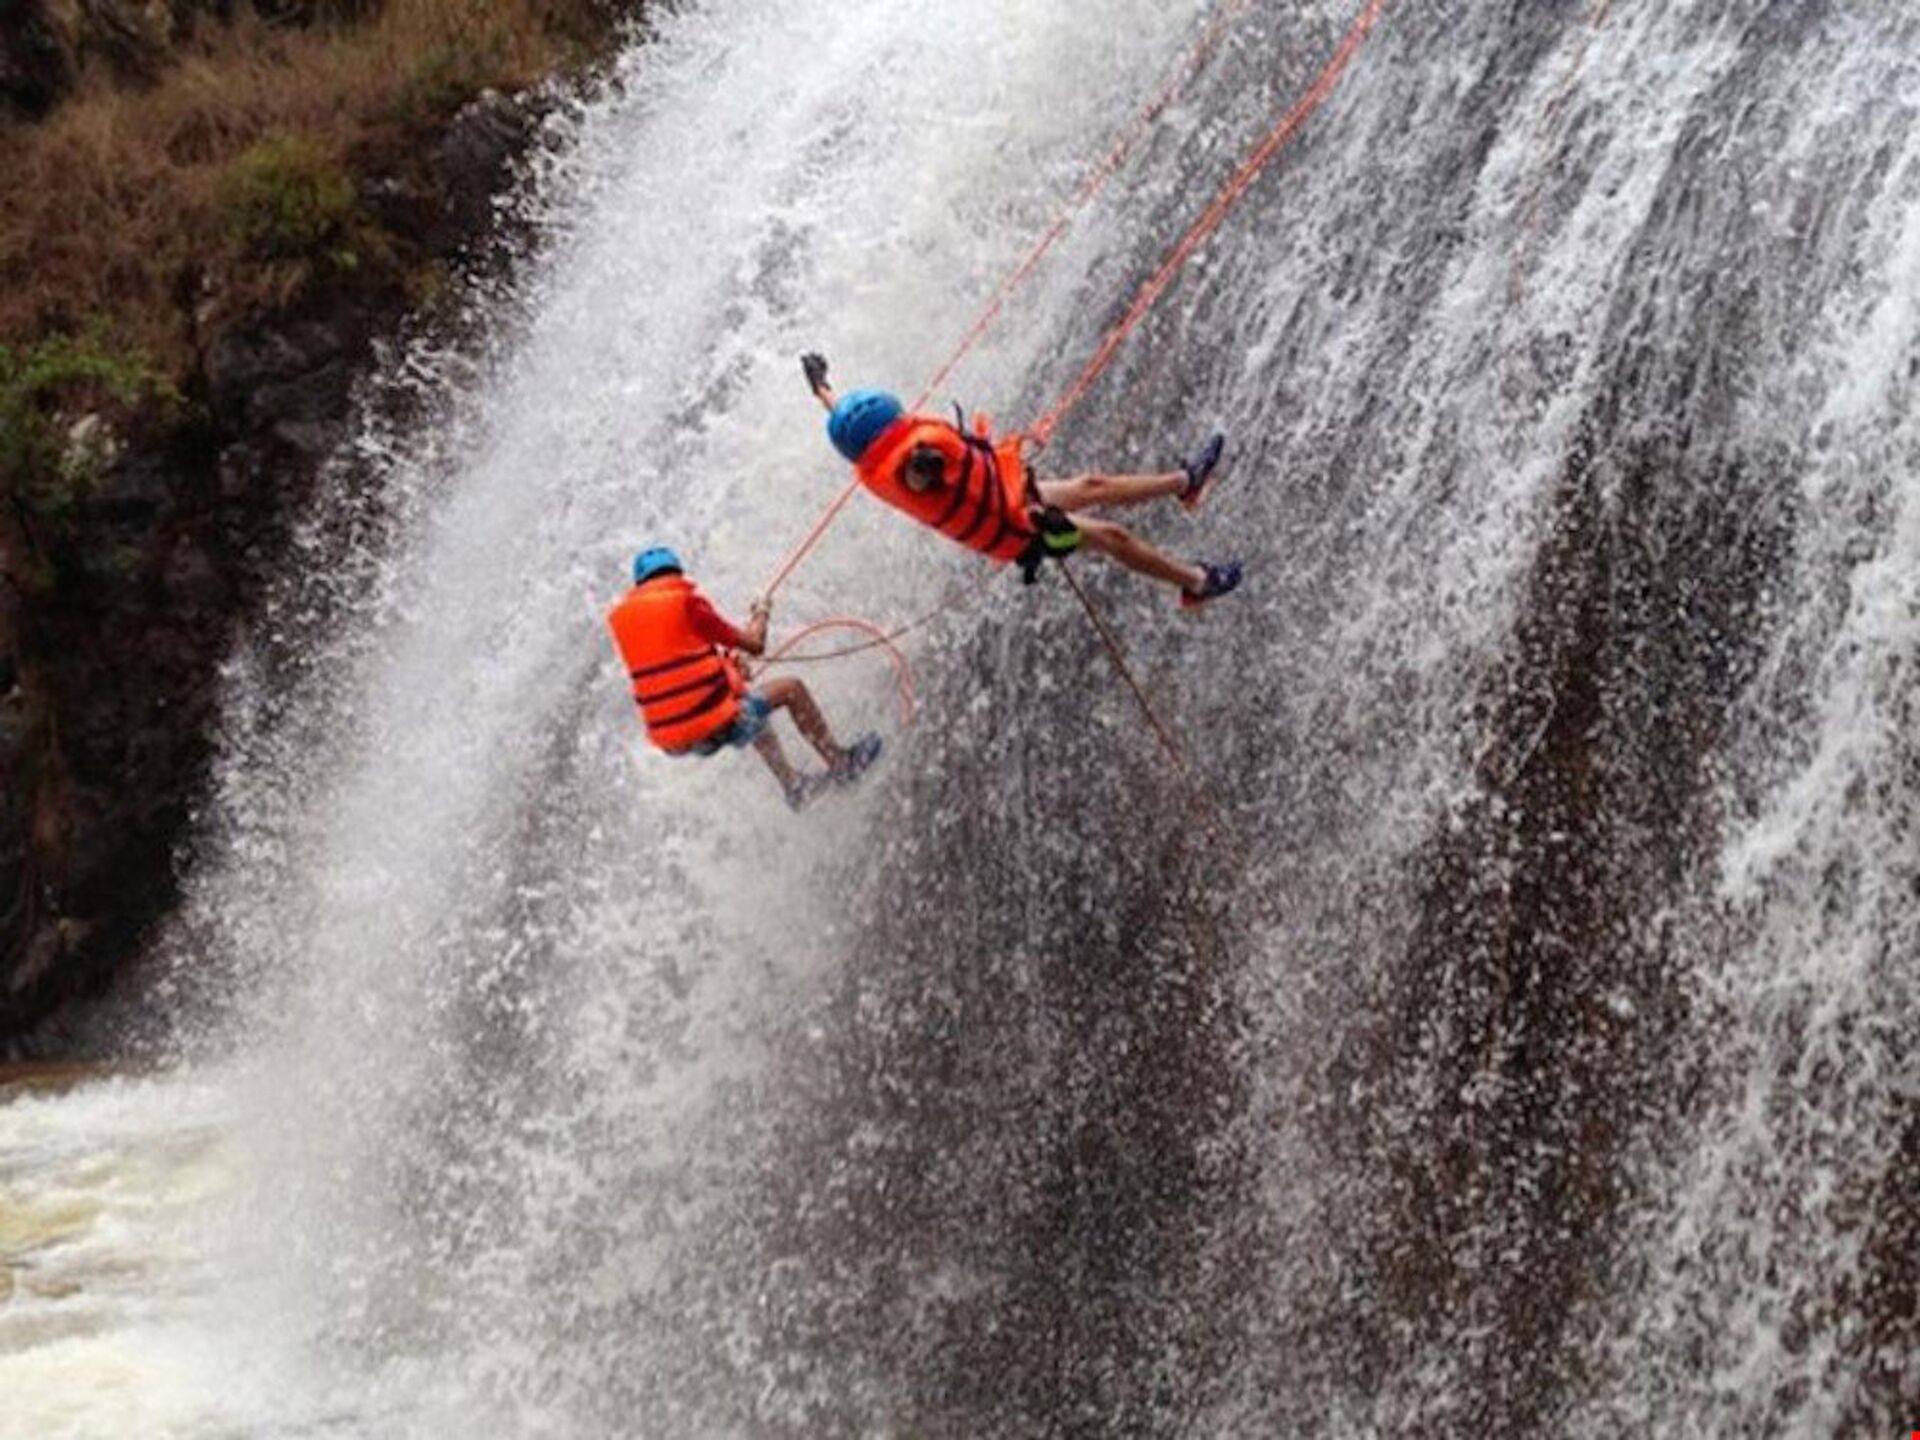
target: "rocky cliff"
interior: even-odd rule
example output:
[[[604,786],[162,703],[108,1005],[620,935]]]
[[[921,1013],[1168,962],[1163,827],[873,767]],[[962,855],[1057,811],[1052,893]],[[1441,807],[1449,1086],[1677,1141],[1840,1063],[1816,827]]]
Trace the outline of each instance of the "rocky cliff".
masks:
[[[101,339],[0,335],[0,464],[7,486],[0,527],[0,1054],[60,1056],[72,1047],[66,1019],[138,952],[143,934],[173,898],[179,847],[208,761],[220,666],[283,551],[289,527],[349,422],[354,392],[383,338],[420,321],[450,271],[503,261],[492,198],[507,186],[566,82],[547,80],[507,93],[492,89],[394,119],[346,150],[341,173],[351,212],[354,261],[269,267],[194,255],[172,280],[182,343],[167,364],[125,360]],[[137,5],[91,0],[72,6],[14,0],[0,29],[0,103],[17,117],[0,127],[0,160],[73,95],[149,82],[169,49],[233,18],[223,2]],[[359,4],[275,6],[269,16],[284,25],[350,25]],[[601,54],[612,47],[624,6],[608,5]],[[112,334],[111,317],[90,320],[90,335]]]

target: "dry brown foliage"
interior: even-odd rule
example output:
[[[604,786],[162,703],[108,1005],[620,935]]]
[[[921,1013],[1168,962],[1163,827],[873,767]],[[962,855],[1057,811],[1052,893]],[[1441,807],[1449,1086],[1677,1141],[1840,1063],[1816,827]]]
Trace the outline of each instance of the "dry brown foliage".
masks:
[[[27,342],[49,333],[103,327],[116,343],[143,351],[164,370],[180,373],[192,358],[192,315],[202,275],[233,258],[219,212],[220,176],[249,148],[271,135],[298,135],[353,171],[369,149],[392,146],[485,87],[515,88],[581,59],[610,32],[616,7],[603,0],[389,0],[361,21],[292,29],[270,25],[246,11],[229,24],[202,25],[148,84],[135,87],[105,73],[86,74],[77,93],[45,121],[0,123],[0,344]]]

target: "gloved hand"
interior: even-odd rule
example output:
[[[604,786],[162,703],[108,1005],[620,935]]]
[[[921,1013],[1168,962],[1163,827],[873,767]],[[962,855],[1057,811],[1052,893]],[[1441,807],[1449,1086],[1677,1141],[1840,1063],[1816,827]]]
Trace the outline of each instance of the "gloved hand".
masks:
[[[803,372],[810,387],[816,394],[828,384],[828,362],[824,356],[816,352],[807,352],[800,357]]]

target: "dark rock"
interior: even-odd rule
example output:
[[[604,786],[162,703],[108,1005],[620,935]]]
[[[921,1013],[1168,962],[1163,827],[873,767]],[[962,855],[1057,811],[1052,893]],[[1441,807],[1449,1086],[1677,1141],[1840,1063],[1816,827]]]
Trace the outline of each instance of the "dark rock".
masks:
[[[28,949],[25,961],[9,978],[9,989],[18,994],[31,988],[82,947],[98,928],[95,922],[68,917],[57,920],[41,929]]]
[[[10,997],[22,997],[51,972],[64,955],[61,932],[58,923],[38,928],[32,935],[21,956],[6,979],[6,988]]]
[[[10,112],[23,119],[40,119],[50,112],[72,87],[75,77],[74,65],[60,31],[48,14],[43,0],[0,0],[0,118]]]
[[[350,421],[355,385],[382,335],[398,328],[421,281],[458,253],[468,265],[512,264],[493,204],[555,100],[486,94],[460,112],[439,135],[359,156],[361,211],[380,232],[353,273],[322,274],[285,310],[247,310],[243,290],[204,273],[180,285],[180,304],[193,309],[200,364],[180,385],[190,402],[174,420],[128,433],[125,452],[95,451],[103,471],[65,534],[29,529],[0,512],[0,563],[14,583],[0,585],[0,975],[0,1054],[59,1054],[75,1040],[74,1017],[139,955],[145,934],[176,896],[176,849],[207,768],[221,665],[256,608],[264,579],[285,553],[292,521]],[[39,0],[0,0],[0,111],[47,105],[74,82],[77,62]],[[200,15],[226,20],[244,8],[231,0],[80,0],[81,25],[134,66],[157,26],[178,40]],[[257,0],[252,10],[277,22],[304,23],[373,7],[369,0]]]
[[[149,522],[173,499],[174,470],[165,456],[150,452],[132,452],[110,467],[93,486],[87,501],[88,512],[95,519],[114,524],[137,524]]]
[[[268,458],[260,445],[243,441],[225,447],[220,451],[217,466],[218,489],[222,499],[230,502],[244,499],[262,490],[268,468]]]
[[[433,176],[441,189],[452,226],[469,235],[484,230],[492,214],[494,198],[511,178],[511,166],[524,152],[548,106],[534,96],[509,97],[488,90],[458,113],[433,153]]]
[[[234,430],[245,430],[252,418],[251,401],[262,387],[309,376],[345,356],[352,347],[352,339],[339,324],[317,320],[307,320],[284,324],[259,323],[236,325],[219,334],[208,350],[205,367],[209,395],[217,416],[232,421]]]
[[[137,814],[129,814],[125,795],[76,785],[66,796],[67,842],[63,879],[66,898],[63,908],[69,916],[91,918],[111,909],[124,878],[129,823],[138,824]]]
[[[363,182],[357,190],[361,209],[387,233],[420,237],[432,237],[444,227],[444,215],[438,196],[397,176],[381,175]]]
[[[192,617],[221,609],[230,596],[230,589],[208,550],[191,538],[183,536],[174,548],[162,576],[163,590],[172,607],[182,614]]]
[[[311,460],[320,460],[337,444],[342,424],[349,413],[353,370],[345,361],[336,361],[285,382],[262,385],[252,393],[249,406],[252,423],[265,429],[273,437]]]
[[[26,707],[17,696],[0,700],[0,776],[6,783],[0,786],[0,816],[15,817],[26,797],[26,786],[17,783],[24,774],[24,766],[32,740],[33,725]]]

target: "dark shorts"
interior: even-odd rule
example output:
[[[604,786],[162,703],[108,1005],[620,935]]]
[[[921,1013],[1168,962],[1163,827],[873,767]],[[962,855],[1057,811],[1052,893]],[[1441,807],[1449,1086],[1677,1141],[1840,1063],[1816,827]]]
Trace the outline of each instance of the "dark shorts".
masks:
[[[765,730],[772,710],[770,703],[758,693],[750,692],[742,697],[740,712],[730,724],[680,753],[703,757],[710,756],[730,748],[742,748],[752,745]]]

